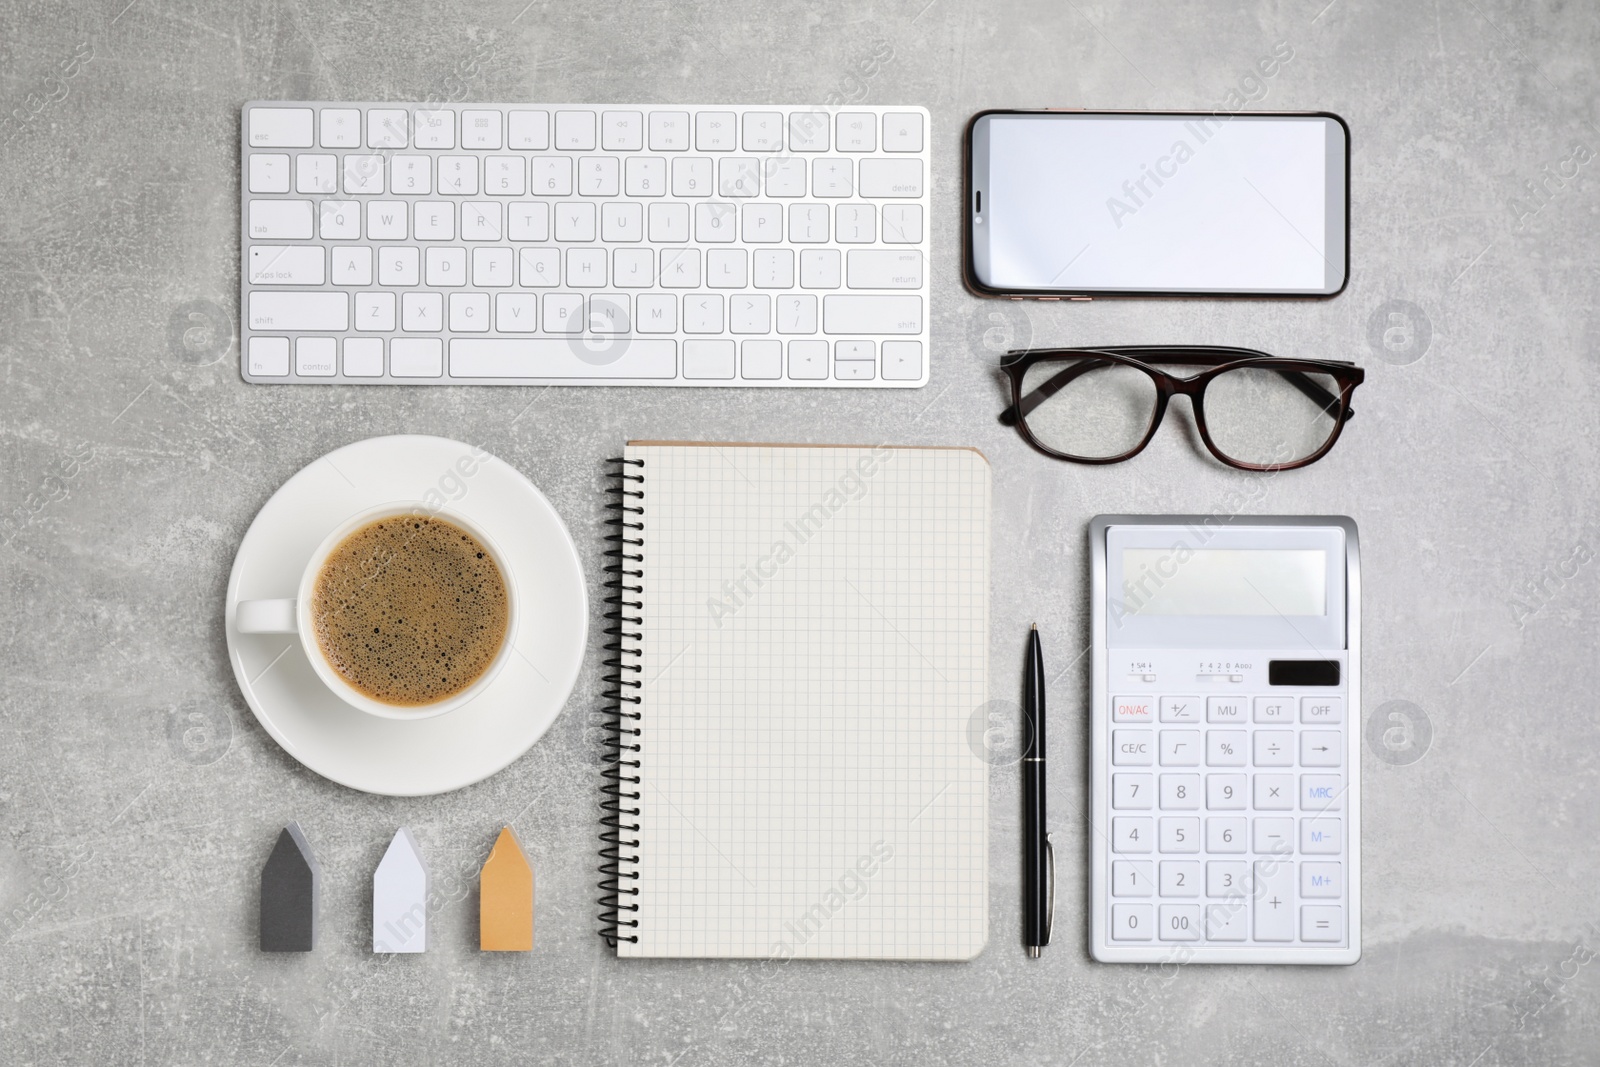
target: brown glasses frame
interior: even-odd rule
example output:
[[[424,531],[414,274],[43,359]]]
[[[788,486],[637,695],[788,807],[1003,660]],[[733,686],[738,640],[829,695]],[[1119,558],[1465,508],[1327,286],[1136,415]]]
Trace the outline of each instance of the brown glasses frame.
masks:
[[[1258,350],[1223,346],[1119,346],[1108,347],[1017,350],[1006,354],[999,365],[1011,381],[1012,403],[999,417],[1002,424],[1014,426],[1034,449],[1053,458],[1088,464],[1107,464],[1125,461],[1142,451],[1155,436],[1171,399],[1179,394],[1189,397],[1197,429],[1209,452],[1221,462],[1236,469],[1265,472],[1295,469],[1316,462],[1331,449],[1354,413],[1351,404],[1353,391],[1364,379],[1363,369],[1347,361],[1279,358]],[[1217,447],[1207,428],[1203,399],[1206,386],[1222,373],[1256,365],[1284,373],[1291,383],[1335,418],[1330,438],[1313,454],[1285,464],[1254,464],[1231,458]],[[1156,404],[1144,436],[1132,449],[1109,457],[1082,457],[1059,451],[1042,443],[1027,426],[1027,414],[1083,373],[1111,363],[1125,364],[1149,375],[1157,390]],[[1021,393],[1025,373],[1040,363],[1059,363],[1063,369],[1027,396]],[[1187,378],[1168,374],[1151,363],[1210,368]],[[1313,373],[1334,377],[1340,389],[1336,395],[1308,376]]]

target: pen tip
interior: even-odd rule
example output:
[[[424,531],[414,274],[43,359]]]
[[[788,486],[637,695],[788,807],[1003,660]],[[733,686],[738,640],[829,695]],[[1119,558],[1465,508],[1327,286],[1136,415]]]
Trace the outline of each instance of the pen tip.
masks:
[[[1037,631],[1037,624],[1035,623],[1031,625],[1031,630],[1033,631]]]

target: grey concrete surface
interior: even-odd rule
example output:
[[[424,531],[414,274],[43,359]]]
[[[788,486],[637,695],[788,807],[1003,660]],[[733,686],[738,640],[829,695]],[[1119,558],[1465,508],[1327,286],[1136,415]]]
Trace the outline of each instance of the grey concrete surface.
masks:
[[[699,0],[663,4],[361,0],[346,4],[161,0],[3,0],[0,15],[0,568],[0,1061],[9,1064],[976,1063],[1571,1064],[1600,1062],[1600,848],[1596,524],[1597,279],[1596,88],[1600,11],[1589,4],[1354,0],[1168,4],[929,0],[778,6]],[[478,442],[533,477],[571,525],[595,580],[601,462],[627,437],[975,444],[994,464],[993,698],[1014,701],[1026,626],[1039,621],[1055,676],[1050,784],[1062,871],[1057,943],[1031,963],[1019,948],[1018,781],[993,775],[991,946],[970,965],[792,964],[769,976],[742,962],[617,962],[594,934],[599,634],[568,711],[528,755],[483,784],[431,800],[392,800],[353,793],[305,771],[266,736],[238,696],[225,655],[220,611],[229,561],[253,514],[284,479],[317,455],[365,436],[411,431]],[[238,104],[250,98],[812,102],[830,94],[931,107],[936,151],[933,384],[894,393],[276,388],[242,384],[236,360]],[[1364,724],[1379,719],[1364,773],[1364,960],[1347,970],[1097,966],[1085,954],[1084,529],[1096,512],[1347,512],[1361,524],[1367,580]],[[1354,135],[1353,281],[1331,302],[1111,302],[1023,307],[973,299],[957,277],[959,134],[968,114],[987,106],[1216,107],[1237,90],[1260,108],[1329,108],[1347,117]],[[1269,479],[1218,468],[1173,423],[1136,462],[1094,469],[1046,461],[1000,425],[996,351],[1032,342],[1209,342],[1356,360],[1368,369],[1352,426],[1328,460]],[[388,959],[369,954],[367,886],[395,825],[412,825],[441,875],[476,867],[503,820],[512,820],[538,871],[537,951],[525,957],[479,955],[470,894],[447,901],[426,955]],[[310,956],[256,952],[254,878],[280,827],[296,819],[315,843],[325,872],[323,945]],[[1251,72],[1282,41],[1294,57],[1264,82]],[[893,56],[867,77],[856,66],[883,43]]]

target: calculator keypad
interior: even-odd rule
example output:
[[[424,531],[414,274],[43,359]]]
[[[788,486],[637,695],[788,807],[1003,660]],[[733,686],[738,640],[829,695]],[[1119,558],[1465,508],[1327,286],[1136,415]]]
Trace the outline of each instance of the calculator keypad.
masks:
[[[1215,696],[1131,692],[1111,698],[1110,938],[1113,944],[1196,943],[1316,946],[1345,942],[1346,898],[1343,819],[1349,775],[1345,765],[1345,712],[1343,696],[1295,692]]]

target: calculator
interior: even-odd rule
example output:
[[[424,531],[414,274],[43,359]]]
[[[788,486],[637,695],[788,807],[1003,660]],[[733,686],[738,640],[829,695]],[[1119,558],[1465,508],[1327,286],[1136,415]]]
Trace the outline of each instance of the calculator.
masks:
[[[1091,952],[1098,961],[1157,963],[1353,964],[1360,956],[1359,569],[1357,526],[1348,517],[1098,516],[1090,522],[1092,606],[1091,810]]]

